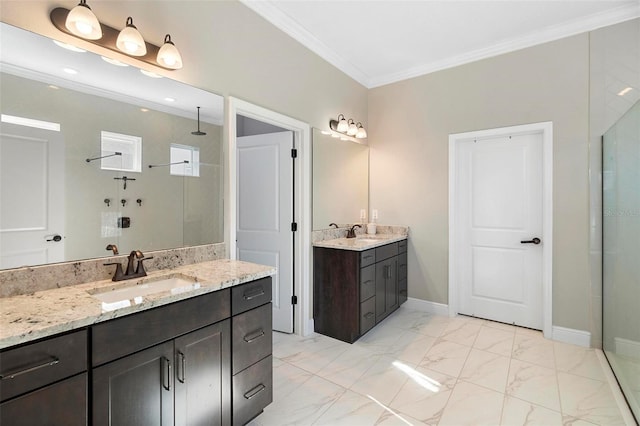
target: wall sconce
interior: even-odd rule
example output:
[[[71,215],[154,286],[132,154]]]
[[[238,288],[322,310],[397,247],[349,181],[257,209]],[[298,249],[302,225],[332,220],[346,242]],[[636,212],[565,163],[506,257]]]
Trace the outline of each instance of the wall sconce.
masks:
[[[86,0],[80,0],[79,4],[70,11],[64,8],[56,8],[51,11],[50,16],[51,21],[57,29],[67,34],[77,37],[113,51],[134,57],[148,64],[170,70],[182,69],[183,64],[181,56],[168,33],[165,37],[162,47],[146,42],[135,26],[131,17],[127,18],[125,28],[120,31],[99,22],[97,18],[86,3]]]
[[[356,125],[355,120],[351,119],[351,118],[347,121],[343,114],[339,114],[336,120],[331,119],[329,124],[331,129],[336,132],[352,137],[359,139],[367,138],[367,132],[359,121]]]

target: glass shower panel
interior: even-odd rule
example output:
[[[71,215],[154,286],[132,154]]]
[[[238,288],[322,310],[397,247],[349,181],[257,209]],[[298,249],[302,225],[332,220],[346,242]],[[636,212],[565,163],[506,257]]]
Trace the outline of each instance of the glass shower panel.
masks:
[[[615,375],[636,418],[640,420],[640,102],[638,102],[613,126],[603,135],[603,345],[605,353]]]

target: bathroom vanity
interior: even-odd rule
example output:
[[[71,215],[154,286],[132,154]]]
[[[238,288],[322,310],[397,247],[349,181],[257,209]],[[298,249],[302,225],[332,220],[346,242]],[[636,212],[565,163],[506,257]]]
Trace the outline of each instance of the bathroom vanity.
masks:
[[[221,260],[186,266],[171,271],[173,275],[198,277],[191,289],[177,288],[130,300],[129,306],[108,303],[96,298],[132,283],[97,282],[0,299],[3,314],[0,324],[0,425],[45,424],[83,425],[132,424],[138,425],[245,424],[260,413],[272,400],[272,369],[271,276],[275,271],[269,267],[228,260]]]
[[[350,343],[355,341],[394,311],[407,300],[407,235],[387,235],[381,234],[375,237],[365,236],[354,238],[342,238],[314,243],[314,327],[316,332]]]

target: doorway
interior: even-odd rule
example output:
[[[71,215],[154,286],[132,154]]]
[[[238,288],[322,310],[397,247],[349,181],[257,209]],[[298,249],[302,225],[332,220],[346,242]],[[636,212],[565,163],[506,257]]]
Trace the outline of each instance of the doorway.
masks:
[[[548,122],[449,135],[450,158],[449,163],[449,311],[452,316],[459,313],[543,330],[545,337],[551,337],[552,221],[552,123]]]
[[[229,244],[229,258],[238,259],[238,190],[240,172],[238,168],[238,158],[239,138],[237,132],[237,121],[239,117],[255,120],[265,125],[275,126],[291,133],[293,137],[293,147],[296,151],[295,166],[293,170],[292,201],[294,214],[292,222],[297,229],[292,233],[293,257],[292,267],[293,299],[282,292],[273,294],[275,307],[277,298],[280,308],[288,305],[293,317],[292,330],[283,329],[285,331],[305,335],[313,331],[310,319],[310,287],[309,273],[310,267],[311,199],[310,195],[311,185],[311,150],[309,125],[303,122],[232,97],[227,101],[229,114],[227,123],[229,146],[227,165],[229,184],[225,199],[229,200],[229,209],[226,209],[225,226]],[[277,318],[274,314],[274,329],[279,330],[275,322]]]

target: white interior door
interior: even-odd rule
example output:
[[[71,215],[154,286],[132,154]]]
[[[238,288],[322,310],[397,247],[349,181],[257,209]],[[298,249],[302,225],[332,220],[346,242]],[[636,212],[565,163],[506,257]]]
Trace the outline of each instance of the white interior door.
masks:
[[[60,132],[12,124],[2,123],[0,129],[0,268],[8,268],[64,261],[64,142]]]
[[[291,227],[293,220],[293,165],[291,155],[293,144],[293,131],[242,137],[237,137],[237,228],[236,233],[237,259],[277,267],[277,273],[273,278],[273,330],[293,333],[293,237]]]
[[[529,242],[542,236],[543,139],[541,133],[528,134],[461,141],[458,147],[457,168],[458,178],[457,199],[457,218],[460,228],[459,239],[459,313],[540,329],[543,325],[542,300],[542,240],[538,244]]]

